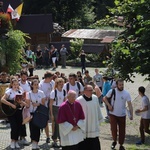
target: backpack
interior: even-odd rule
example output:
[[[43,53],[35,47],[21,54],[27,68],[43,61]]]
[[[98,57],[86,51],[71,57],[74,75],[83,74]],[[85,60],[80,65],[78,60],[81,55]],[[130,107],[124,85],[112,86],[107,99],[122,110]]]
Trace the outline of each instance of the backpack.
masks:
[[[77,81],[76,81],[79,92],[80,95],[80,83]],[[68,94],[69,88],[69,81],[66,85],[66,88]]]
[[[54,100],[56,101],[56,105],[58,105],[58,101],[57,94],[57,90],[55,88],[55,96]],[[65,97],[66,96],[66,92],[63,88],[63,96]]]
[[[49,119],[49,111],[47,107],[43,105],[40,104],[37,108],[33,115],[32,122],[32,123],[40,129],[41,129],[45,128]]]
[[[111,105],[111,102],[112,96],[115,103],[116,94],[115,89],[112,89],[112,92],[110,97],[108,98],[107,99],[109,104]],[[107,105],[106,108],[108,110],[109,110]],[[114,102],[113,104],[112,108],[114,106]],[[113,96],[114,96],[114,97],[113,98]]]
[[[31,86],[31,82],[27,80],[28,86]],[[20,87],[20,82],[19,85]],[[20,81],[21,83],[21,80]]]

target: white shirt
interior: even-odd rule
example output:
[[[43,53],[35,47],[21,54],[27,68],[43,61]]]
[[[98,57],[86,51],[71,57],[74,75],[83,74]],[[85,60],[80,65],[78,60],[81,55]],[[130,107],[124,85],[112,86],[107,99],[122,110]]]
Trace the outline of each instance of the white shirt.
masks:
[[[126,90],[120,91],[116,88],[115,89],[115,102],[113,97],[112,96],[111,104],[113,107],[113,111],[109,111],[110,114],[121,117],[126,116],[126,103],[127,101],[131,101],[131,97],[130,95]],[[111,97],[112,92],[112,88],[111,91],[110,89],[106,95],[106,97]]]
[[[57,94],[56,100],[55,97],[55,90],[52,90],[51,94],[50,92],[50,99],[55,99],[53,105],[56,106],[60,106],[64,101],[65,96],[66,98],[66,91],[64,96],[64,92],[63,88],[62,91],[60,91],[57,89],[56,88]]]
[[[43,91],[46,97],[47,102],[46,100],[45,105],[47,107],[48,107],[48,103],[50,96],[50,94],[54,87],[54,85],[52,81],[48,83],[44,82],[44,80],[40,80],[42,81],[39,83],[39,90]]]
[[[29,92],[31,89],[30,84],[32,83],[30,81],[26,81],[26,83],[24,84],[21,83],[21,81],[19,81],[19,85],[23,88],[24,92]]]
[[[94,84],[95,82],[98,87],[102,87],[103,86],[103,82],[102,75],[98,73],[99,74],[97,74],[93,76]]]
[[[9,88],[9,89],[5,91],[5,93],[8,97],[9,100],[14,100],[15,96],[18,95],[22,95],[23,93],[23,91],[21,90],[15,91],[11,88]]]
[[[92,138],[99,137],[100,132],[100,128],[99,126],[102,121],[103,121],[103,117],[101,111],[98,100],[98,97],[97,96],[93,94],[92,96],[92,100],[90,101],[86,101],[83,96],[78,97],[77,100],[81,105],[83,109],[85,116],[85,125],[86,123],[85,127],[84,132],[85,130],[84,134],[84,138]]]
[[[27,99],[31,100],[30,101],[30,107],[29,108],[30,112],[35,112],[35,111],[37,107],[33,107],[32,103],[36,103],[41,104],[42,103],[42,99],[45,98],[45,95],[43,91],[39,90],[38,91],[37,93],[32,93],[34,92],[30,91],[27,93]]]
[[[143,96],[142,99],[142,108],[145,108],[143,107],[148,106],[148,110],[141,113],[141,117],[144,119],[150,119],[150,102],[147,96]]]
[[[76,99],[79,95],[79,89],[77,85],[77,83],[76,81],[74,86],[72,86],[69,82],[69,90],[72,90],[76,92]],[[80,82],[79,81],[80,88],[80,92],[83,92],[84,88]],[[67,92],[65,93],[69,92],[67,90],[67,83],[65,83],[63,89]]]

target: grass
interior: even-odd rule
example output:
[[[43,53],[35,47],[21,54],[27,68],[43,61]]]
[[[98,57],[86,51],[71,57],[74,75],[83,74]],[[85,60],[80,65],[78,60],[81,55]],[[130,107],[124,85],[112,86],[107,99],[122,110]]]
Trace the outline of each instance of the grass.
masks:
[[[132,144],[126,146],[126,150],[150,150],[150,145],[146,145],[136,146],[135,144],[131,145]]]

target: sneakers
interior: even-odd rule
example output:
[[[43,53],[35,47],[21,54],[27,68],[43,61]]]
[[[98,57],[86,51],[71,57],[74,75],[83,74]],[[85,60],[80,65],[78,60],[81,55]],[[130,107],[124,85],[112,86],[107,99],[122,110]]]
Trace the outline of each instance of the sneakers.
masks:
[[[33,150],[37,149],[36,145],[38,145],[36,143],[32,143],[32,150]]]
[[[55,142],[53,142],[52,145],[52,147],[57,148],[61,147]]]
[[[15,149],[15,142],[11,142],[10,147],[11,149]]]
[[[40,148],[38,144],[36,144],[36,149],[40,149]]]
[[[21,143],[24,145],[29,145],[30,144],[25,138],[21,140]]]
[[[114,150],[117,143],[118,142],[113,142],[111,146],[111,149]]]
[[[145,143],[141,141],[139,141],[135,143],[137,144],[135,145],[141,145]]]
[[[57,68],[52,68],[51,72],[52,71],[55,71],[56,69]]]
[[[124,146],[121,145],[119,149],[120,150],[125,150]]]
[[[50,143],[50,138],[47,138],[46,141],[46,143]]]
[[[40,149],[40,148],[37,143],[33,142],[32,145],[32,150],[35,150]]]
[[[16,149],[14,148],[20,149],[20,147],[18,143],[19,142],[13,142],[15,141],[11,142],[10,147],[12,149]]]
[[[19,142],[15,142],[15,146],[18,150],[20,147],[18,143]]]

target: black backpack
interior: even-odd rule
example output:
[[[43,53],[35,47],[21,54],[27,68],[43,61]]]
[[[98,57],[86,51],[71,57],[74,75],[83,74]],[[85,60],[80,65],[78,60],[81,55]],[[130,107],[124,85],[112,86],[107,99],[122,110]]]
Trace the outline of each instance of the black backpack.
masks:
[[[112,92],[110,97],[108,98],[107,99],[109,104],[111,105],[111,104],[112,96],[115,103],[116,94],[115,89],[112,89]],[[109,110],[107,105],[106,108],[108,110]],[[112,108],[114,106],[114,102],[113,104]],[[114,96],[114,97],[113,98],[113,96]]]
[[[39,128],[40,129],[41,129],[45,128],[49,119],[49,111],[47,107],[43,105],[40,104],[40,106],[38,106],[36,110],[33,114],[33,116],[32,120],[33,124]]]
[[[80,83],[77,81],[76,81],[79,92],[80,95]],[[66,88],[68,94],[69,88],[69,81],[66,85]]]

